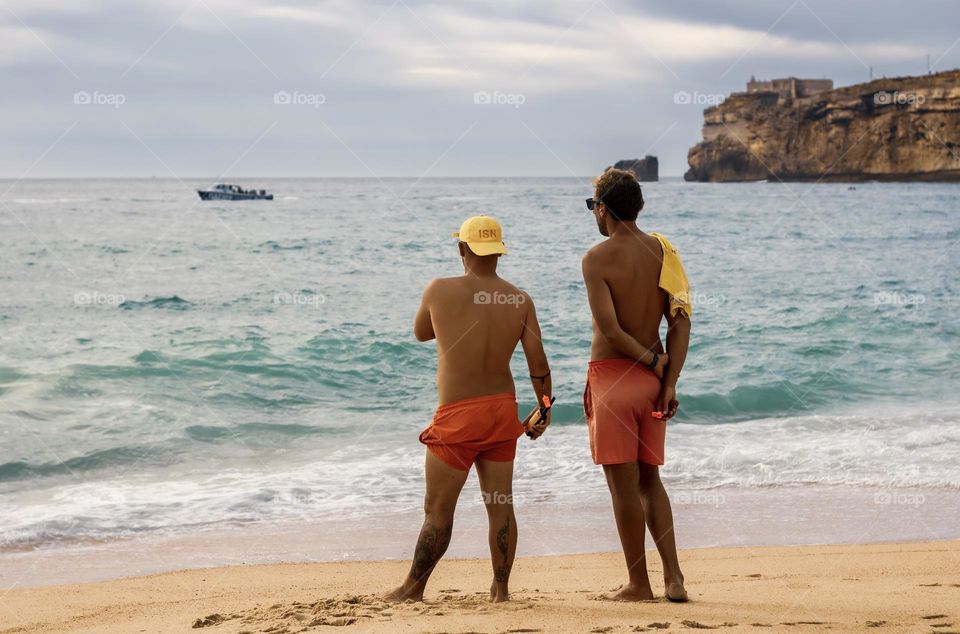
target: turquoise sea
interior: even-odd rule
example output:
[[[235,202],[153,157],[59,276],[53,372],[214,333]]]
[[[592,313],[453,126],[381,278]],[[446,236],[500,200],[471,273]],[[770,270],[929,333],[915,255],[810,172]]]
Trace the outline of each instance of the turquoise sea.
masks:
[[[427,280],[461,272],[452,233],[469,214],[486,213],[502,221],[511,254],[501,261],[501,274],[531,293],[538,308],[558,399],[553,428],[536,444],[522,438],[517,461],[518,514],[560,513],[586,530],[612,530],[602,473],[590,462],[581,398],[590,340],[590,318],[580,271],[580,256],[601,238],[582,200],[592,194],[588,178],[478,179],[243,180],[240,185],[273,190],[274,202],[202,203],[192,190],[210,183],[169,180],[0,180],[0,373],[0,568],[5,558],[155,536],[196,535],[208,531],[312,528],[322,543],[324,526],[389,527],[393,517],[413,532],[420,503],[423,451],[416,438],[435,408],[435,346],[414,341],[411,320]],[[692,184],[670,180],[646,185],[642,228],[664,232],[680,250],[693,286],[695,306],[692,346],[679,388],[680,411],[669,431],[664,477],[677,507],[678,533],[725,512],[727,500],[751,499],[750,509],[822,505],[811,492],[826,491],[841,501],[818,511],[841,524],[850,494],[892,512],[876,516],[873,538],[960,537],[956,522],[909,524],[909,515],[925,501],[927,516],[960,516],[960,188],[935,184]],[[729,530],[686,541],[688,545],[805,541]],[[520,353],[514,363],[522,411],[534,404]],[[413,545],[385,539],[376,556],[403,557]],[[953,509],[929,509],[933,499],[947,500]],[[810,539],[830,541],[829,530]]]

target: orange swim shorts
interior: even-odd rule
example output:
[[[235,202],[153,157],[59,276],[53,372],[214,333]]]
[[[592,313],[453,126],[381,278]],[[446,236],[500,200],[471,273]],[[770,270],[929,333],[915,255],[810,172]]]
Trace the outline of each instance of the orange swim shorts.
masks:
[[[639,461],[654,465],[663,465],[666,422],[652,417],[661,386],[660,381],[652,371],[630,359],[608,359],[589,362],[584,398],[584,411],[588,426],[592,457],[596,464],[616,464]]]
[[[460,470],[468,470],[477,459],[507,462],[515,459],[517,438],[524,432],[518,416],[518,408],[515,395],[511,392],[465,399],[438,406],[432,422],[420,435],[419,439],[431,452],[450,466]]]

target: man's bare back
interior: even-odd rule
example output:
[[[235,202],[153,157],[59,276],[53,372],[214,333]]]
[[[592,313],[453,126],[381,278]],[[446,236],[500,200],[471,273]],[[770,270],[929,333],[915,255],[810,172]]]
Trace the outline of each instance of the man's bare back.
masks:
[[[473,397],[516,391],[509,363],[515,349],[526,333],[530,336],[534,328],[539,329],[530,319],[533,307],[530,297],[512,284],[495,275],[487,276],[466,275],[458,277],[435,279],[424,292],[424,305],[429,313],[430,326],[437,341],[438,359],[438,396],[440,405]]]
[[[507,253],[500,224],[488,216],[475,216],[466,220],[454,236],[460,239],[458,247],[464,268],[464,276],[432,280],[426,289],[414,320],[414,336],[420,341],[437,340],[439,405],[430,426],[420,434],[420,441],[426,445],[424,521],[409,572],[403,584],[383,596],[390,601],[421,600],[428,578],[449,544],[457,500],[474,463],[483,493],[490,527],[491,561],[494,577],[489,591],[492,602],[509,600],[508,582],[516,551],[517,525],[512,503],[513,464],[517,439],[525,430],[532,439],[540,438],[551,421],[548,407],[538,421],[521,426],[510,361],[518,342],[523,345],[536,403],[551,402],[552,381],[533,302],[528,295],[496,274],[499,257]]]
[[[587,254],[588,264],[594,273],[602,278],[609,292],[613,310],[621,328],[645,348],[663,353],[659,330],[667,300],[666,293],[658,286],[663,254],[659,241],[655,238],[638,230],[634,233],[627,233],[610,238],[592,248]],[[591,360],[595,360],[625,357],[624,353],[615,348],[604,335],[594,318],[591,352]]]
[[[659,476],[659,465],[664,463],[665,422],[677,412],[676,384],[686,356],[690,333],[689,310],[673,311],[673,302],[688,301],[689,289],[675,289],[672,280],[661,288],[663,266],[677,266],[685,285],[686,278],[679,261],[661,240],[638,229],[636,219],[644,204],[640,183],[632,172],[610,168],[595,181],[594,197],[587,200],[601,235],[608,239],[591,249],[583,258],[583,274],[593,319],[593,339],[584,402],[594,462],[602,464],[610,491],[629,578],[628,583],[603,597],[619,601],[637,601],[653,599],[646,566],[645,525],[650,529],[663,563],[665,597],[673,601],[688,600],[677,554],[670,503]],[[669,325],[665,350],[658,331],[664,317]],[[658,380],[654,380],[639,364],[651,369]]]

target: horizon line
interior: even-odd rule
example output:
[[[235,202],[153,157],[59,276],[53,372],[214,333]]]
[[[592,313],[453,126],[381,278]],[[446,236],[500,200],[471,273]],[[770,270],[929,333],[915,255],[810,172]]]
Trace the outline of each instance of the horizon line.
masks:
[[[452,179],[517,179],[540,178],[563,179],[593,179],[597,174],[575,176],[571,175],[468,175],[428,176],[424,177],[415,175],[385,176],[360,175],[352,176],[236,176],[227,178],[223,177],[211,179],[204,176],[187,176],[183,177],[163,176],[32,176],[28,177],[0,176],[0,181],[16,181],[21,182],[51,180],[146,180],[169,181],[204,180],[211,182],[226,182],[239,180],[262,179],[279,179],[284,180],[307,179],[342,179],[363,179],[376,180],[399,179],[435,180]],[[683,178],[683,174],[665,174],[659,178]],[[655,181],[641,181],[645,182],[657,182]]]

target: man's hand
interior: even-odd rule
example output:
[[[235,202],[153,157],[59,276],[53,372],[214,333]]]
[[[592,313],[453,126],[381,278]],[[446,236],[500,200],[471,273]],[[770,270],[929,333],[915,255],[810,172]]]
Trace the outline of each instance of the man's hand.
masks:
[[[658,379],[662,379],[664,375],[665,369],[669,361],[669,356],[666,352],[659,355],[657,363],[653,369],[653,373],[654,372]]]
[[[658,398],[656,412],[660,414],[659,418],[665,421],[670,419],[676,414],[679,404],[676,398],[676,388],[672,385],[663,385]]]
[[[536,424],[529,428],[529,433],[532,440],[535,440],[541,436],[546,430],[546,429],[550,424],[552,411],[548,410],[545,417]]]

